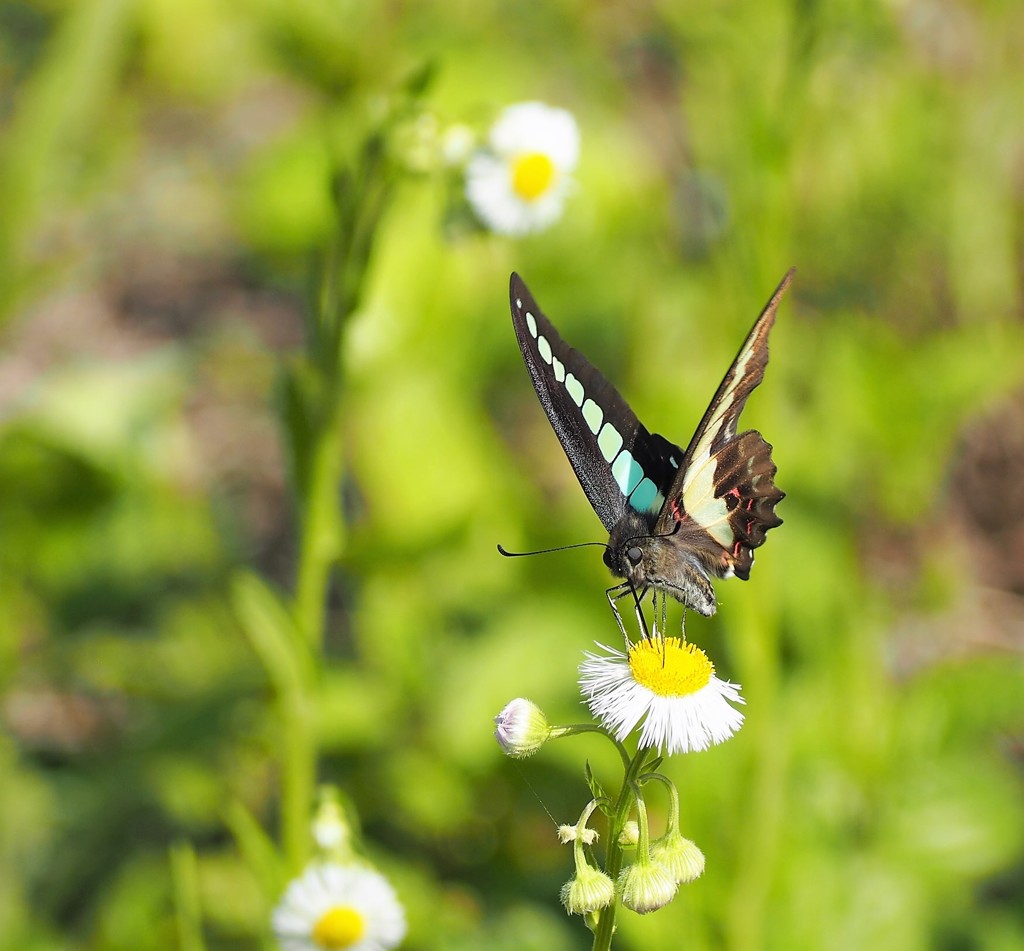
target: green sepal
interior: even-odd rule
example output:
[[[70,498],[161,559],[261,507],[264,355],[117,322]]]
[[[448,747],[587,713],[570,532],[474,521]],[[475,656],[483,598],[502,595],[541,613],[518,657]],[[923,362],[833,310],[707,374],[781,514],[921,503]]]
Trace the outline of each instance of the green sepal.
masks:
[[[644,767],[645,773],[650,773],[657,772],[664,760],[664,756],[658,756]]]
[[[601,784],[594,775],[588,759],[585,763],[585,779],[594,799],[597,803],[601,811],[607,816],[611,817],[613,812],[611,801]]]

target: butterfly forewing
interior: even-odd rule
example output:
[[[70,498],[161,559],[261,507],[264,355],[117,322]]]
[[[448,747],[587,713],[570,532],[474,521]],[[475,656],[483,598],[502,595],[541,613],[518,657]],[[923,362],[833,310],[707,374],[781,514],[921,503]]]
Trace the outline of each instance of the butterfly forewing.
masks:
[[[682,469],[668,493],[669,504],[665,506],[656,528],[659,532],[669,531],[674,523],[688,517],[706,531],[724,551],[716,570],[722,573],[734,572],[738,577],[747,578],[753,559],[752,549],[764,543],[765,531],[782,523],[773,508],[785,495],[773,483],[776,468],[771,458],[771,446],[754,430],[736,435],[737,421],[748,397],[762,380],[768,359],[768,338],[781,297],[795,274],[792,268],[784,277],[754,325],[706,411],[687,448]]]
[[[515,332],[539,399],[591,505],[609,532],[629,506],[653,522],[661,511],[684,458],[682,450],[659,435],[647,431],[618,392],[582,354],[566,344],[540,309],[519,276],[513,273],[510,284],[510,305]]]

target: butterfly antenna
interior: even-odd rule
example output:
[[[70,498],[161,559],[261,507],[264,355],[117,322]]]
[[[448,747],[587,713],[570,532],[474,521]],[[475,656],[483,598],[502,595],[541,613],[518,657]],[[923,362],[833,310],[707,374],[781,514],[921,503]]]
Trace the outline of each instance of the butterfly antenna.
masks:
[[[506,557],[519,557],[550,553],[586,547],[590,547],[595,546],[604,548],[607,550],[610,546],[605,543],[599,542],[585,542],[538,550],[521,552],[515,552],[505,549],[501,544],[497,544],[497,549],[500,554]]]

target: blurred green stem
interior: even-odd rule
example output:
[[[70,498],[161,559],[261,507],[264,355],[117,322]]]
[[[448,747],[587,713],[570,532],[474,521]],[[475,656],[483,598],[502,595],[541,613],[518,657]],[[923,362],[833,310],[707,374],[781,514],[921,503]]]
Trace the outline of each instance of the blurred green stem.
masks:
[[[604,872],[617,883],[622,864],[623,849],[619,840],[624,827],[636,800],[635,783],[652,751],[648,749],[640,749],[628,764],[622,785],[615,806],[608,833]],[[597,927],[594,933],[593,951],[609,951],[614,931],[618,900],[601,911]]]
[[[182,842],[170,847],[170,865],[174,899],[178,946],[183,951],[204,951],[205,946],[202,935],[198,875],[195,851],[189,843]]]
[[[340,484],[343,465],[343,445],[340,426],[342,403],[340,387],[336,387],[330,397],[333,404],[316,434],[311,453],[310,474],[303,503],[303,513],[295,601],[296,623],[312,650],[319,651],[322,646],[325,628],[327,595],[331,571],[342,550],[344,525],[339,503]]]
[[[320,666],[326,630],[330,579],[344,547],[345,529],[341,498],[344,449],[342,425],[344,419],[343,350],[346,326],[361,299],[376,232],[394,180],[383,162],[383,139],[378,132],[368,137],[354,170],[338,169],[333,183],[338,227],[327,254],[308,340],[306,389],[297,378],[296,385],[304,395],[303,421],[292,420],[293,425],[303,428],[307,439],[294,438],[293,445],[303,458],[296,459],[297,487],[301,518],[296,585],[293,606],[295,627],[303,643],[294,649],[308,648],[314,668]],[[317,768],[313,683],[306,683],[282,696],[283,737],[282,764],[282,834],[289,865],[295,871],[303,865],[309,852],[309,828]]]
[[[310,702],[304,694],[292,693],[282,698],[282,839],[288,866],[293,874],[303,867],[309,854],[310,818],[316,779],[316,756],[315,725]]]

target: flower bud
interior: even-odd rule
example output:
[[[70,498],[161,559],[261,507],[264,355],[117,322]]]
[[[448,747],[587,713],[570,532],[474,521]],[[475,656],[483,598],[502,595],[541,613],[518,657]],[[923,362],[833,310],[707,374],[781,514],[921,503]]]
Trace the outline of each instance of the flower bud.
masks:
[[[350,824],[343,809],[338,790],[334,787],[325,784],[318,791],[318,803],[311,826],[312,836],[321,858],[344,865],[355,861],[352,846],[352,834]]]
[[[462,166],[470,156],[476,144],[473,131],[467,126],[463,124],[455,124],[445,129],[441,137],[441,153],[444,164],[451,167]]]
[[[579,837],[585,845],[593,845],[599,838],[599,833],[595,830],[584,826],[581,832],[578,826],[563,824],[558,827],[556,834],[558,839],[561,844],[567,844],[575,841]]]
[[[525,758],[537,752],[550,736],[552,729],[541,709],[527,699],[518,698],[509,702],[495,719],[496,726],[495,737],[507,755],[517,758]]]
[[[676,893],[677,885],[671,874],[661,865],[648,860],[634,862],[619,875],[623,904],[640,914],[644,914],[657,910],[670,902]]]
[[[624,824],[618,839],[619,845],[625,848],[635,848],[639,839],[639,827],[637,821],[633,820],[629,820]]]
[[[563,885],[560,895],[562,903],[569,914],[588,914],[601,909],[611,904],[615,895],[615,885],[609,876],[586,863],[578,865],[575,876]]]
[[[651,851],[652,860],[665,868],[678,884],[685,884],[693,881],[703,873],[705,865],[705,857],[697,845],[677,832],[671,832],[653,845]]]

